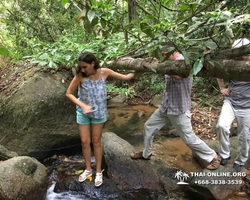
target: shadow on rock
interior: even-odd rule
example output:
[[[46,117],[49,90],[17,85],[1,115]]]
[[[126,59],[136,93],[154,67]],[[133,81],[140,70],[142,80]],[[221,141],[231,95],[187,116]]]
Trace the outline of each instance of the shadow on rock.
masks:
[[[104,181],[101,187],[96,188],[94,185],[94,181],[91,181],[87,180],[81,183],[78,180],[78,176],[70,176],[56,183],[54,190],[54,192],[58,193],[67,191],[71,191],[83,194],[91,198],[100,199],[114,199],[118,198],[120,199],[124,197],[125,199],[126,195],[126,194],[115,185],[111,180],[104,177]]]
[[[136,152],[132,145],[116,135],[116,134],[111,132],[107,132],[103,134],[102,142],[103,142],[104,157],[107,168],[107,173],[109,178],[112,179],[119,188],[125,191],[130,190],[146,189],[154,191],[161,191],[164,189],[160,186],[160,182],[155,169],[148,161],[144,160],[134,160],[129,157],[131,153]]]

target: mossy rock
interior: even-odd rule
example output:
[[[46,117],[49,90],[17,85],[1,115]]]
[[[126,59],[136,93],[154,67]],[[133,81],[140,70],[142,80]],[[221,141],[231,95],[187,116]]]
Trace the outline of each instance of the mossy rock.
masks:
[[[5,98],[3,98],[0,108],[1,111],[0,116],[0,138],[2,139],[1,144],[10,150],[15,152],[20,155],[29,155],[37,157],[46,157],[47,154],[51,154],[51,152],[61,148],[72,147],[72,145],[80,145],[79,135],[75,119],[75,106],[65,95],[66,91],[72,77],[71,72],[65,71],[57,72],[53,74],[41,71],[36,71],[33,75],[18,85],[20,86],[18,90],[14,90]]]

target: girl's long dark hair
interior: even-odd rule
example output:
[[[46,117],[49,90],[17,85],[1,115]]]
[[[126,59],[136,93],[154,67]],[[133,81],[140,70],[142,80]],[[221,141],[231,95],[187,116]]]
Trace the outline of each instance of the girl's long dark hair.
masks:
[[[93,53],[85,51],[86,52],[83,52],[81,56],[78,58],[78,62],[80,61],[85,62],[89,64],[91,64],[94,60],[95,66],[94,64],[94,69],[96,69],[100,68],[100,66],[99,62]],[[85,78],[86,76],[85,74],[81,72],[81,69],[78,65],[76,71],[77,74],[82,74]]]

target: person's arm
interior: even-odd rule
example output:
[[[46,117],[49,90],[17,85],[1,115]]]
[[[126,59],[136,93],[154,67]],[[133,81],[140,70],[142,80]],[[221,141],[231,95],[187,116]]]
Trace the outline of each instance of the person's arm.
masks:
[[[220,78],[217,78],[217,80],[220,90],[221,93],[226,96],[230,96],[230,93],[228,89],[224,87],[224,80]]]
[[[88,105],[77,99],[74,95],[75,92],[78,86],[81,82],[81,76],[77,75],[76,75],[71,82],[67,90],[66,95],[71,101],[83,109],[85,115],[86,114],[93,112],[92,107]]]
[[[111,77],[116,79],[123,80],[127,81],[132,79],[136,77],[136,73],[130,73],[126,75],[119,73],[107,68],[102,68],[103,74],[104,74],[106,78],[110,76]]]

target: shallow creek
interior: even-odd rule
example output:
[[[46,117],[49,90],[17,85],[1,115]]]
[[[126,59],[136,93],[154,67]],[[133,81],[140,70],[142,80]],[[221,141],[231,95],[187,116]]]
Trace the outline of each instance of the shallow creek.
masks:
[[[145,122],[156,109],[156,108],[149,106],[140,105],[136,106],[130,106],[115,108],[108,108],[109,119],[106,124],[103,132],[113,132],[130,143],[130,144],[134,146],[136,150],[143,150],[143,127]],[[155,135],[153,146],[153,155],[151,160],[154,160],[156,158],[162,160],[166,168],[174,168],[181,169],[187,172],[197,172],[201,170],[199,164],[193,159],[191,151],[183,142],[179,137],[173,137],[167,133],[171,130],[167,127],[165,127]],[[50,171],[50,186],[47,192],[46,200],[75,200],[80,199],[89,200],[91,199],[82,195],[69,193],[60,193],[58,194],[53,192],[54,185],[58,175],[55,169],[60,169],[69,170],[72,163],[79,163],[79,169],[83,168],[82,157],[80,152],[78,152],[77,155],[55,155],[51,160],[58,160],[55,162],[53,162],[53,170]],[[237,198],[235,197],[230,200],[242,200],[246,198]],[[95,162],[94,157],[92,159],[93,164]]]

